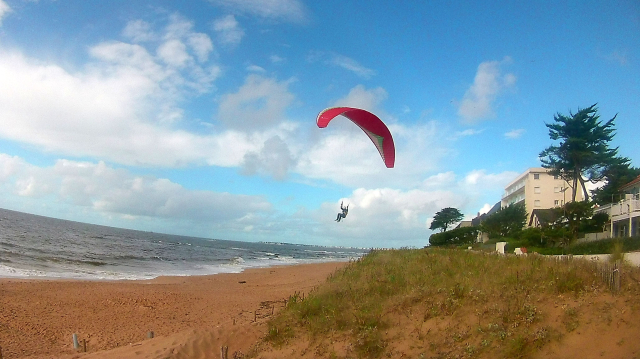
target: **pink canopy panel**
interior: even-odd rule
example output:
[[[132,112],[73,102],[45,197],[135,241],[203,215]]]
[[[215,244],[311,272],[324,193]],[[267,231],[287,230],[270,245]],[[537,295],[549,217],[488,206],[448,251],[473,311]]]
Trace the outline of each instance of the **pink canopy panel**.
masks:
[[[317,117],[317,124],[319,128],[325,128],[331,120],[340,115],[345,117],[353,122],[361,128],[370,138],[378,150],[387,168],[393,168],[395,160],[395,148],[392,136],[386,125],[375,115],[365,110],[348,107],[336,107],[323,110]]]

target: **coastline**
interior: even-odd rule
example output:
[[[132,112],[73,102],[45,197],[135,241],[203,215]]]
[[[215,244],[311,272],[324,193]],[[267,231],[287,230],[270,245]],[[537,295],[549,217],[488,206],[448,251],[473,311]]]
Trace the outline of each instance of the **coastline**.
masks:
[[[176,354],[176,350],[187,350],[186,342],[195,338],[208,338],[209,346],[216,346],[215,341],[233,332],[242,331],[246,343],[235,346],[251,345],[263,334],[265,321],[284,306],[284,300],[296,292],[308,293],[336,270],[345,266],[350,262],[323,262],[247,269],[240,273],[226,273],[199,276],[159,277],[148,280],[95,281],[91,280],[27,278],[0,278],[0,344],[4,358],[39,358],[88,356],[92,358],[109,357],[108,350],[129,350],[135,345],[135,353],[120,353],[119,357],[152,358],[144,349],[147,343],[161,343],[169,338],[171,343],[160,344],[152,350]],[[74,333],[87,342],[87,354],[81,354],[73,348],[72,337]],[[147,334],[154,331],[155,339],[147,339]],[[227,341],[232,341],[239,335],[231,335]]]

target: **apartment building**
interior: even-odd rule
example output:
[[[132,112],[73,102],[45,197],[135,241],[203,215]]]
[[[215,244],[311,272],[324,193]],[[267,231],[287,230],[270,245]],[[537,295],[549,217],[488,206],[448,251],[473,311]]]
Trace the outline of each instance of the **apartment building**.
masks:
[[[628,237],[640,235],[640,175],[633,180],[620,188],[620,191],[624,193],[624,198],[617,202],[602,207],[596,208],[595,213],[602,212],[609,214],[610,222],[606,229],[610,237]]]
[[[512,204],[520,203],[524,203],[529,218],[526,223],[533,223],[529,220],[534,209],[545,209],[563,206],[566,203],[571,201],[572,193],[569,183],[561,178],[549,174],[547,169],[543,168],[529,168],[505,187],[505,191],[501,201],[502,208]],[[583,201],[583,196],[582,191],[577,192],[576,200]]]

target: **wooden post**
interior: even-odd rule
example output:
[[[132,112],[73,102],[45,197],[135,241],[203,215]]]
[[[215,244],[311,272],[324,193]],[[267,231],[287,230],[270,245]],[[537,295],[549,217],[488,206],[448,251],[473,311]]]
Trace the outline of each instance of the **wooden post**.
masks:
[[[79,349],[79,344],[78,340],[77,335],[75,332],[72,336],[73,340],[73,345],[75,350]]]
[[[86,339],[83,339],[83,351],[86,352],[87,352]]]
[[[221,359],[228,359],[228,346],[222,346],[221,349],[221,353],[220,355]]]
[[[254,311],[254,322],[258,321],[257,320],[257,311]]]
[[[150,339],[154,338],[154,333],[153,331],[149,331],[147,334],[147,337]]]

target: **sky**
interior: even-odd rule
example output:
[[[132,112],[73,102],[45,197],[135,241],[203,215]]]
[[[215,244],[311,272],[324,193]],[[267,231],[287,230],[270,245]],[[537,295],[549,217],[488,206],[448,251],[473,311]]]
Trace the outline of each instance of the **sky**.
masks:
[[[500,201],[505,186],[529,167],[540,167],[539,153],[552,144],[546,126],[559,113],[568,115],[596,103],[603,121],[615,117],[616,136],[611,144],[640,167],[640,3],[636,0],[606,1],[390,1],[214,0],[170,1],[0,0],[0,207],[57,218],[132,229],[220,239],[363,247],[421,247],[427,244],[433,215],[444,207],[456,207],[469,219]],[[314,123],[320,110],[337,106],[359,107],[375,113],[389,126],[396,146],[395,168],[386,168],[372,142],[358,127],[341,116],[322,130]],[[349,215],[340,223],[334,222],[341,203],[349,205]]]

